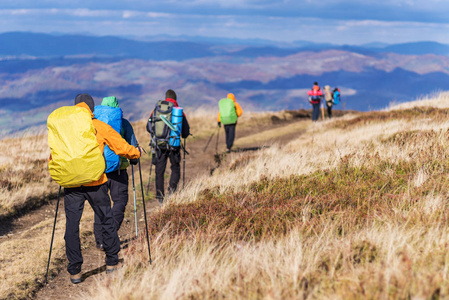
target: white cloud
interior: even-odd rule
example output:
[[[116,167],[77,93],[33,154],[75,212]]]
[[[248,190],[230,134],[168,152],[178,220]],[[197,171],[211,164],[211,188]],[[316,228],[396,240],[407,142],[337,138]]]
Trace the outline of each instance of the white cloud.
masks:
[[[433,40],[449,44],[449,37],[446,33],[449,27],[449,21],[445,23],[412,21],[389,21],[372,19],[360,20],[350,18],[346,19],[321,19],[324,15],[321,10],[320,16],[309,15],[309,17],[287,16],[272,14],[252,14],[254,10],[247,12],[233,13],[239,9],[220,10],[220,8],[213,9],[219,15],[210,15],[205,11],[192,10],[186,13],[181,11],[165,12],[163,10],[111,9],[112,4],[118,1],[111,0],[111,5],[106,5],[101,9],[78,8],[74,9],[64,8],[36,8],[0,9],[0,32],[13,31],[64,32],[71,33],[88,32],[99,35],[154,35],[159,34],[212,36],[234,38],[257,38],[283,41],[308,40],[323,42],[357,44],[378,41],[391,43],[424,40]],[[292,6],[291,11],[295,10],[299,3],[310,5],[303,1],[286,0],[277,2],[265,0],[256,1],[196,0],[183,2],[172,0],[167,2],[173,7],[179,5],[185,7],[203,7],[216,3],[218,7],[239,8]],[[424,1],[413,1],[401,0],[396,3],[409,6],[422,6]],[[319,3],[335,5],[343,1],[335,0],[326,0]],[[428,3],[445,5],[443,1],[429,0]],[[130,5],[140,1],[123,1]],[[369,5],[379,1],[366,0]],[[344,3],[355,3],[355,1],[347,1]],[[171,22],[164,22],[169,17]]]

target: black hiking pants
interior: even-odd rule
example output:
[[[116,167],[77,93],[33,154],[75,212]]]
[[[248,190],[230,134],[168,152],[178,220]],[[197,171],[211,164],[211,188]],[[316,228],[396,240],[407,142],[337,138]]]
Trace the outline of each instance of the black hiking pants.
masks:
[[[119,230],[124,218],[124,214],[128,200],[128,192],[129,178],[126,169],[122,170],[118,170],[113,172],[107,173],[108,180],[106,184],[109,190],[110,194],[113,204],[111,211],[113,218],[114,224],[117,231]],[[97,246],[104,244],[102,234],[103,229],[103,225],[101,221],[99,216],[95,213],[94,222],[94,233]]]
[[[113,266],[118,264],[118,253],[120,250],[120,243],[115,225],[113,219],[111,211],[110,200],[108,193],[108,189],[106,183],[99,186],[88,187],[64,188],[64,202],[66,218],[66,229],[64,238],[66,243],[66,253],[69,263],[66,270],[72,275],[80,273],[83,262],[79,232],[79,226],[84,207],[86,198],[97,216],[98,215],[103,225],[102,232],[104,247],[106,255],[105,259],[106,265]]]
[[[227,125],[224,125],[225,132],[226,138],[226,146],[228,150],[231,150],[232,147],[235,139],[236,124],[231,124]]]
[[[156,171],[156,197],[161,204],[165,196],[164,187],[164,176],[168,159],[170,160],[171,168],[171,174],[169,182],[169,193],[172,193],[176,191],[180,178],[181,169],[180,166],[181,158],[180,149],[171,150],[163,149],[157,149],[155,152],[154,162]]]
[[[329,118],[332,118],[332,105],[330,106],[327,105],[327,110]]]

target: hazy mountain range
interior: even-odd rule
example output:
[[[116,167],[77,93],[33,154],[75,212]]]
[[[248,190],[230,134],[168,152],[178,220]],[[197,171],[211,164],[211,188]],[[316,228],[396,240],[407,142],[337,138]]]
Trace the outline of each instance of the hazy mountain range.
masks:
[[[306,93],[314,81],[342,89],[343,103],[338,108],[354,109],[367,110],[383,108],[393,101],[399,102],[413,99],[422,95],[445,89],[449,86],[449,46],[432,42],[389,45],[375,43],[361,46],[346,46],[294,41],[290,44],[278,45],[273,41],[249,40],[245,45],[244,40],[204,38],[160,37],[159,41],[148,38],[144,40],[127,39],[118,37],[99,37],[76,35],[52,35],[16,32],[0,34],[0,132],[11,132],[44,123],[50,111],[58,106],[71,104],[77,93],[90,92],[99,103],[102,96],[114,95],[118,97],[126,116],[134,120],[147,116],[157,99],[162,99],[165,89],[172,88],[178,93],[180,104],[191,109],[202,106],[216,109],[217,101],[229,92],[234,92],[239,102],[246,110],[274,110],[308,108]]]

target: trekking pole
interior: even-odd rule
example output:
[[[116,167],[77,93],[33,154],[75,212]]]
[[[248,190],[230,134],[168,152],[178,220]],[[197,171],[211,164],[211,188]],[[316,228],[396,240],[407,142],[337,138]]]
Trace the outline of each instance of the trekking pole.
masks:
[[[186,154],[189,155],[189,153],[186,149],[186,138],[184,138],[184,145],[181,144],[181,146],[183,150],[183,190],[185,186],[185,161],[186,163],[185,157],[186,159]],[[190,137],[190,135],[194,136],[191,134],[189,134]]]
[[[219,129],[217,133],[216,148],[216,153],[218,153],[218,149],[219,137]]]
[[[211,141],[213,137],[217,131],[218,130],[215,130],[210,137],[210,138],[208,142],[203,150],[203,154],[205,152]],[[219,129],[219,127],[216,128]]]
[[[324,105],[325,104],[321,103],[321,110],[323,122],[325,120],[324,111]]]
[[[52,248],[54,237],[55,229],[57,218],[58,211],[60,198],[61,192],[61,187],[60,185],[59,190],[58,197],[55,214],[54,223],[52,233],[51,242],[50,247],[48,260],[47,267],[44,284],[47,284],[48,280],[48,275],[50,262],[51,258]]]
[[[139,165],[139,172],[141,184],[142,198],[143,207],[144,213],[145,223],[145,227],[147,242],[148,249],[149,255],[149,260],[150,264],[152,263],[150,247],[149,238],[148,228],[147,219],[145,202],[144,197],[144,193],[142,177],[141,169],[140,158],[139,159],[138,163]],[[151,173],[151,165],[150,167],[150,175]]]
[[[134,205],[135,223],[135,232],[136,238],[138,235],[137,216],[136,198],[135,186],[135,182],[134,173],[133,165],[131,165],[132,171],[132,175],[133,191]]]
[[[153,156],[154,154],[152,150],[151,143],[150,146],[150,151],[151,155],[150,166],[149,178],[148,183],[146,189],[148,194],[150,188],[151,178],[151,171],[153,159]]]
[[[186,143],[186,139],[184,138],[183,156],[183,190],[185,186],[185,155],[186,155],[185,151]]]

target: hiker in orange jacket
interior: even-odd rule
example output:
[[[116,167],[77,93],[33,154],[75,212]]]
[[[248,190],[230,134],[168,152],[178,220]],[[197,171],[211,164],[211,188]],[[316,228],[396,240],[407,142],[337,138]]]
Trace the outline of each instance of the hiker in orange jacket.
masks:
[[[83,262],[79,234],[79,224],[83,212],[85,200],[87,199],[95,213],[100,219],[103,225],[103,238],[105,254],[106,269],[106,273],[110,273],[116,269],[119,262],[118,257],[118,253],[120,250],[120,243],[117,231],[111,211],[111,201],[108,194],[108,189],[106,183],[108,179],[104,172],[101,177],[96,181],[79,187],[69,188],[64,188],[64,205],[66,216],[66,229],[64,238],[66,243],[66,254],[69,261],[67,268],[72,283],[76,284],[81,282],[81,267]],[[84,108],[91,114],[94,128],[96,129],[96,138],[102,154],[106,144],[110,149],[118,155],[131,159],[136,159],[140,157],[140,150],[130,145],[122,138],[120,134],[107,124],[94,118],[93,111],[95,106],[94,101],[89,94],[78,94],[75,99],[75,105]]]
[[[308,90],[309,102],[312,104],[313,108],[312,117],[312,121],[317,121],[319,117],[319,108],[321,99],[323,96],[323,94],[317,82],[314,82],[313,88],[309,91]]]
[[[230,153],[234,142],[235,136],[235,131],[238,118],[244,113],[241,107],[236,101],[234,93],[229,93],[225,99],[221,99],[219,103],[219,111],[217,119],[219,128],[223,122],[226,138],[227,153]],[[231,101],[232,99],[233,103]]]

